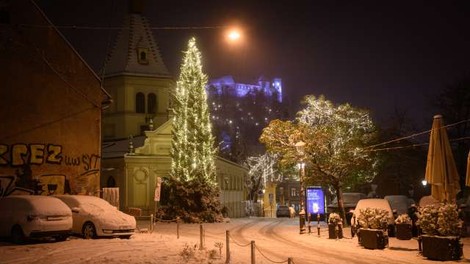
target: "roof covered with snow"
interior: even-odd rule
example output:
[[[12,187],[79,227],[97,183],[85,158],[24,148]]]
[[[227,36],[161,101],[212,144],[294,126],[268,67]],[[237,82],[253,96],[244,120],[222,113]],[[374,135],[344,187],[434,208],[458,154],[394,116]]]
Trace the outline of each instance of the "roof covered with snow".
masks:
[[[110,55],[103,70],[106,76],[110,76],[120,74],[131,74],[146,75],[164,77],[171,77],[162,59],[159,49],[155,40],[147,18],[138,13],[131,13],[126,16],[123,27],[119,33]],[[145,52],[145,58],[143,61],[139,58],[141,50]]]

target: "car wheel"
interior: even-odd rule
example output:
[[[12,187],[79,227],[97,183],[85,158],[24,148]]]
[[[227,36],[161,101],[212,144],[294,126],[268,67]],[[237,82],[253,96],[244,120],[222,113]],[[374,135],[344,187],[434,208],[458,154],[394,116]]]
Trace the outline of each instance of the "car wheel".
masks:
[[[123,235],[125,236],[120,236],[121,239],[130,239],[131,235]]]
[[[17,225],[16,225],[12,228],[11,235],[11,236],[13,243],[18,244],[23,244],[25,241],[25,237],[21,227]]]
[[[55,237],[56,242],[60,242],[65,241],[68,237],[68,235],[59,235]]]
[[[82,231],[83,237],[86,239],[91,239],[96,237],[96,231],[95,227],[92,222],[88,222],[84,224]]]

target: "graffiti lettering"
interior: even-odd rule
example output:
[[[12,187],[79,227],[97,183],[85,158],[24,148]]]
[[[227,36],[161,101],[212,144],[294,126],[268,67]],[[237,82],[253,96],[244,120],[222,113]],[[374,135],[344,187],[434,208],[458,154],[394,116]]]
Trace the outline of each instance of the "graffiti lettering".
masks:
[[[65,165],[70,166],[79,166],[80,164],[80,158],[78,157],[73,157],[65,156]]]
[[[100,158],[98,155],[96,155],[92,154],[92,155],[91,155],[86,154],[82,155],[82,161],[84,165],[84,170],[87,171],[91,170],[92,169],[96,169],[97,167],[98,162]]]
[[[94,154],[84,154],[80,156],[70,156],[62,155],[62,146],[51,144],[46,145],[44,144],[16,144],[11,146],[10,161],[5,157],[9,150],[8,145],[0,144],[0,165],[22,166],[25,165],[41,165],[45,163],[61,165],[63,160],[64,166],[83,166],[84,172],[97,169],[101,156]]]
[[[25,164],[25,160],[27,157],[28,153],[28,149],[26,145],[24,144],[15,144],[17,145],[13,145],[11,153],[11,160],[12,166],[20,166]]]
[[[9,161],[6,157],[9,151],[8,145],[0,144],[0,165],[22,166],[26,164],[35,165],[41,165],[45,163],[43,162],[54,164],[61,164],[62,158],[62,146],[50,144],[46,146],[45,144],[16,144],[11,146],[10,159]]]
[[[48,147],[48,153],[47,162],[49,163],[56,164],[60,164],[62,159],[61,154],[62,147],[61,146],[49,144]]]
[[[45,146],[41,144],[31,144],[30,147],[30,164],[34,164],[38,165],[43,164],[44,160],[44,152]]]
[[[0,165],[6,165],[8,164],[8,160],[4,157],[4,153],[5,155],[8,151],[8,146],[6,145],[0,144]]]

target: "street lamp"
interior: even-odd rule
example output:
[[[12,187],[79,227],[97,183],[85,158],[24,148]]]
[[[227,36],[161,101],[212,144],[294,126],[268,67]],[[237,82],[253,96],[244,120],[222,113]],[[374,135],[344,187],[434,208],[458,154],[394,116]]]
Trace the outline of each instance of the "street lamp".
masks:
[[[300,160],[299,167],[299,181],[300,185],[299,202],[300,207],[299,210],[299,233],[301,234],[305,233],[306,229],[305,225],[305,221],[304,200],[304,194],[303,179],[305,175],[305,165],[304,161],[305,155],[304,148],[306,144],[306,143],[302,141],[298,141],[295,145]]]

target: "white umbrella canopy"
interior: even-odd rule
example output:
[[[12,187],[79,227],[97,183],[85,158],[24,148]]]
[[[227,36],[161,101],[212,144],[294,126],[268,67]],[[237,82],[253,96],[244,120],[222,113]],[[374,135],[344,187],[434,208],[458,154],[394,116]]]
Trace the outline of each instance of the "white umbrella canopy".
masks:
[[[460,191],[459,176],[453,156],[446,129],[443,124],[443,120],[441,115],[436,115],[433,120],[432,129],[430,135],[429,147],[428,151],[425,178],[428,183],[431,184],[431,196],[441,202],[456,202],[456,194]]]

